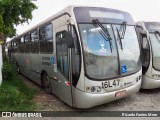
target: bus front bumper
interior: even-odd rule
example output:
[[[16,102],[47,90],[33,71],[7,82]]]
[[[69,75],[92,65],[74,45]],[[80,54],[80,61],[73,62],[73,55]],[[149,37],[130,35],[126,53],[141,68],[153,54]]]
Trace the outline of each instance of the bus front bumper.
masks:
[[[126,90],[126,92],[125,96],[121,97],[115,97],[116,92],[119,92],[117,91],[115,91],[102,94],[94,94],[83,92],[77,89],[75,89],[74,103],[74,107],[79,108],[89,108],[99,105],[110,102],[116,100],[123,98],[129,95],[131,95],[139,91],[141,85],[141,81],[140,81],[136,84],[121,90],[118,90],[121,91]]]
[[[160,88],[160,80],[154,79],[145,75],[143,75],[142,78],[142,83],[141,88],[144,89],[151,89]]]

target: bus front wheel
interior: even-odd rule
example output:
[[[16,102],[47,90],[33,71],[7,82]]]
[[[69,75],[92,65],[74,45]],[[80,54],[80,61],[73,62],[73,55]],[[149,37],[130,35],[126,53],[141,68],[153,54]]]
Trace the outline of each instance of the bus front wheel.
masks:
[[[45,72],[42,77],[42,80],[44,89],[47,93],[51,93],[52,91],[50,80],[48,74]]]

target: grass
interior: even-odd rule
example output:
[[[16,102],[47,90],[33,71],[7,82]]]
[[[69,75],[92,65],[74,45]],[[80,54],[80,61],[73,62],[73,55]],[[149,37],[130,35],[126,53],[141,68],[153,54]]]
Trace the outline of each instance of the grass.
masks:
[[[3,70],[2,72],[5,77],[3,80],[2,85],[0,87],[0,111],[32,111],[36,109],[36,104],[32,101],[34,94],[35,93],[33,89],[29,88],[18,76],[18,75],[15,71],[14,67],[10,64],[8,63],[4,63]]]

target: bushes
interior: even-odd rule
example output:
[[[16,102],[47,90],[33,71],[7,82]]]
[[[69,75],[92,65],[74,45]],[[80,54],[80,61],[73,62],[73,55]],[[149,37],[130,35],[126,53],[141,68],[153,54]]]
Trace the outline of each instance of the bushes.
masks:
[[[34,95],[34,91],[30,87],[26,86],[22,80],[20,80],[16,71],[15,66],[9,63],[5,62],[4,62],[2,71],[3,77],[2,85],[0,87],[0,111],[31,111],[35,109],[36,107],[35,103],[32,100]]]
[[[15,65],[11,65],[10,63],[6,62],[4,62],[3,65],[2,70],[2,74],[3,80],[12,80],[13,75],[15,78],[16,74],[17,76],[16,69]]]

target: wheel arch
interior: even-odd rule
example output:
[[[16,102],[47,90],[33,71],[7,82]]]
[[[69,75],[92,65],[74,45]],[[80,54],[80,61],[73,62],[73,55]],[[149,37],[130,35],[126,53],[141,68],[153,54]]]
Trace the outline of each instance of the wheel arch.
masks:
[[[43,84],[43,77],[44,73],[48,73],[44,70],[42,70],[41,73],[40,77],[41,79],[41,86],[44,87]]]

